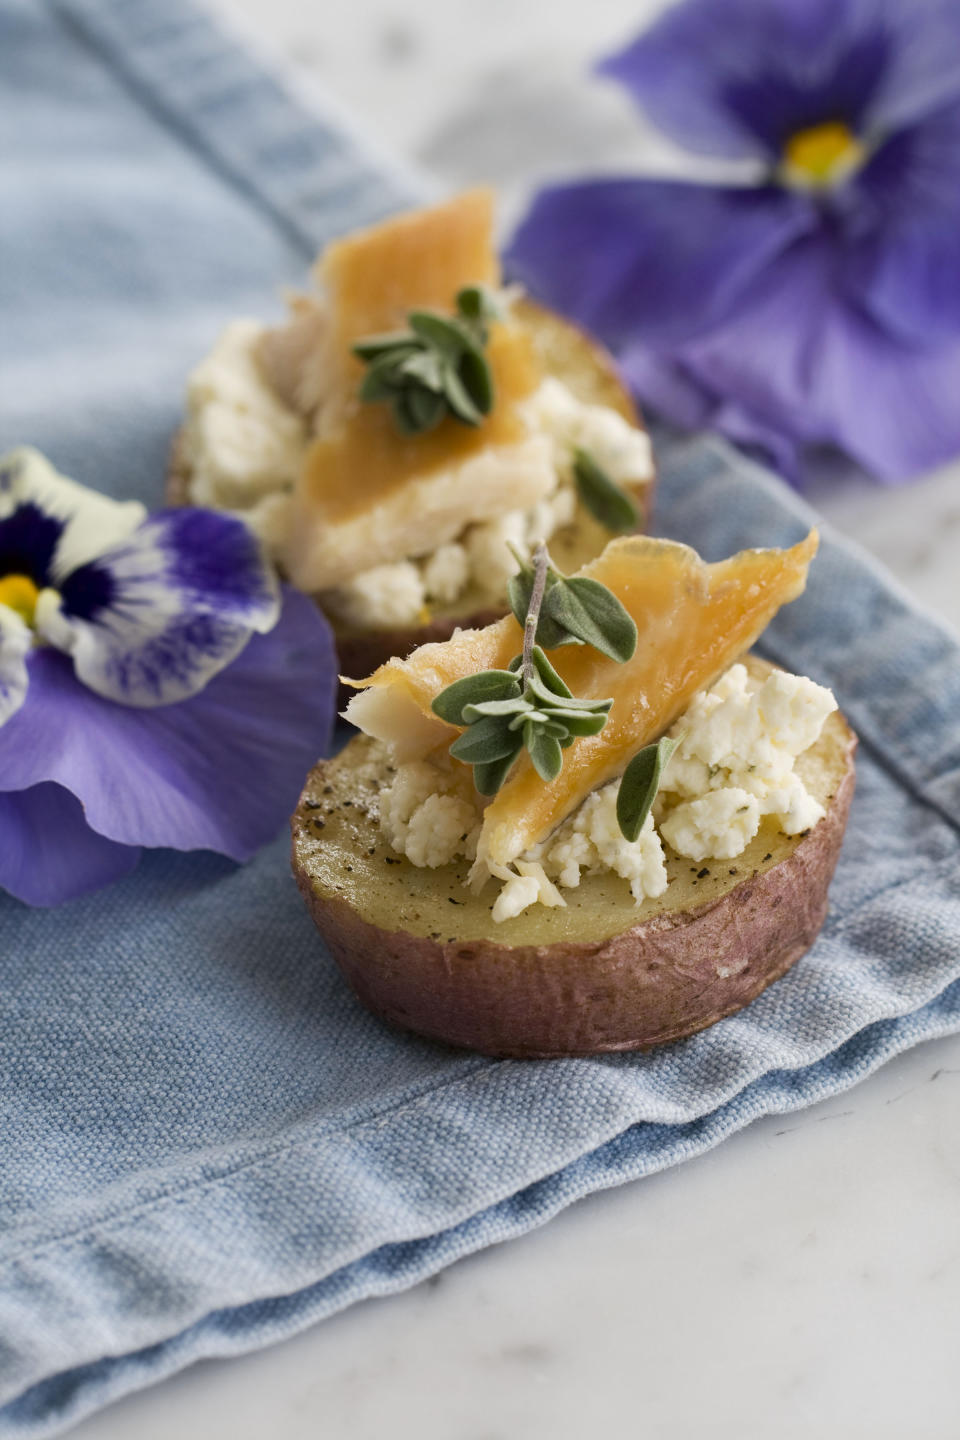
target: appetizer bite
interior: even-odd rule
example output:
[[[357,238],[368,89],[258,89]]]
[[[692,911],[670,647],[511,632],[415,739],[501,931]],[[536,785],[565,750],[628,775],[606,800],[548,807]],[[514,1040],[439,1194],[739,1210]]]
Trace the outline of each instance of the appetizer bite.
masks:
[[[548,1057],[647,1047],[689,1035],[747,1004],[809,949],[822,924],[854,786],[854,738],[828,689],[746,654],[779,608],[802,593],[818,537],[813,533],[790,550],[750,550],[710,565],[685,545],[641,537],[619,538],[574,576],[565,576],[541,545],[510,583],[511,616],[389,661],[357,687],[345,714],[363,733],[311,773],[293,821],[293,866],[300,890],[331,952],[364,1003],[386,1020],[434,1038],[496,1055]]]
[[[389,656],[449,635],[457,625],[481,626],[505,613],[507,580],[537,543],[549,540],[558,562],[571,571],[600,553],[612,533],[642,529],[649,509],[654,472],[648,438],[606,352],[569,323],[503,287],[493,240],[492,195],[476,189],[434,208],[404,215],[330,245],[316,266],[314,291],[290,297],[290,320],[277,329],[238,319],[189,378],[187,417],[175,444],[169,487],[171,501],[236,511],[259,533],[291,583],[315,596],[334,623],[343,670],[363,675]]]

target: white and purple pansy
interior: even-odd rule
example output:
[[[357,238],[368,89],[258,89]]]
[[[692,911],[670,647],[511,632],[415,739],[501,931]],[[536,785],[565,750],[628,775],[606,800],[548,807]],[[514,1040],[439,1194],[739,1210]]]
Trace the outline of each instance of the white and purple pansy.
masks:
[[[254,535],[237,518],[197,509],[170,510],[151,515],[138,502],[117,502],[66,479],[36,450],[21,448],[0,458],[0,887],[33,904],[53,904],[103,884],[133,868],[142,846],[215,850],[244,861],[276,832],[293,807],[304,773],[329,742],[335,711],[336,660],[329,628],[314,604],[279,585]]]
[[[280,613],[279,585],[250,530],[232,518],[206,510],[170,510],[150,516],[139,502],[115,502],[60,475],[38,451],[23,447],[0,459],[0,603],[32,631],[37,643],[49,644],[71,656],[78,679],[97,693],[122,704],[146,707],[175,703],[199,692],[245,645],[252,633],[272,630]],[[0,722],[8,718],[26,697],[27,672],[23,657],[7,689]],[[11,651],[22,646],[22,629],[9,625]]]

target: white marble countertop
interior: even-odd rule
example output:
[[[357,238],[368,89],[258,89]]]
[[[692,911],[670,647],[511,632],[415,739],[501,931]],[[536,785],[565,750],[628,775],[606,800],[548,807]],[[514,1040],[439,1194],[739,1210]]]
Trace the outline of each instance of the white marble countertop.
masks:
[[[75,1428],[75,1440],[383,1440],[568,1440],[613,1433],[662,1440],[949,1440],[960,1434],[960,1392],[956,1356],[960,1320],[960,1036],[915,1048],[842,1097],[789,1117],[762,1120],[694,1162],[579,1203],[534,1234],[462,1261],[409,1293],[360,1305],[274,1348],[239,1360],[203,1363]],[[449,182],[494,181],[513,216],[534,179],[591,168],[663,163],[667,153],[643,145],[632,113],[613,91],[581,80],[586,60],[623,41],[657,0],[483,0],[355,0],[337,7],[294,0],[218,0],[221,9],[250,26],[362,116],[369,132]],[[955,625],[960,621],[960,466],[953,465],[895,492],[865,483],[818,491],[813,500],[834,524],[873,551],[916,596]]]

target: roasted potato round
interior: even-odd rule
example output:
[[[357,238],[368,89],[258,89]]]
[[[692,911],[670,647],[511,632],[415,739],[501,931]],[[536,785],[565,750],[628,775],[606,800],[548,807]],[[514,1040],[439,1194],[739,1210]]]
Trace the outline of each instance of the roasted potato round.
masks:
[[[797,771],[827,814],[810,832],[788,838],[768,816],[750,846],[736,859],[695,864],[673,854],[665,843],[670,883],[663,897],[635,906],[626,883],[612,874],[584,875],[579,888],[563,891],[566,909],[535,907],[500,925],[492,922],[493,881],[477,897],[465,888],[466,862],[422,870],[391,851],[378,826],[378,790],[390,780],[386,751],[367,737],[354,738],[336,758],[320,763],[310,775],[292,822],[292,861],[297,883],[327,946],[361,1000],[382,1019],[429,1037],[496,1056],[551,1057],[645,1048],[688,1036],[746,1005],[810,948],[825,918],[829,885],[839,853],[854,787],[855,737],[841,714],[831,715],[818,742],[797,761]]]
[[[577,397],[586,402],[609,406],[641,429],[643,424],[609,354],[595,341],[564,318],[525,299],[517,302],[515,313],[530,332],[545,373],[562,380]],[[447,639],[455,627],[480,628],[499,618],[506,610],[506,599],[497,607],[476,590],[464,592],[452,605],[434,607],[429,622],[418,627],[361,629],[333,620],[342,672],[356,679],[368,674],[393,655],[404,656],[420,644]],[[611,535],[580,505],[574,522],[556,533],[550,542],[551,554],[560,568],[569,573],[598,555]],[[167,482],[167,502],[172,505],[190,504],[190,469],[178,434],[173,444]],[[631,490],[640,514],[640,529],[647,529],[656,481],[652,480]]]

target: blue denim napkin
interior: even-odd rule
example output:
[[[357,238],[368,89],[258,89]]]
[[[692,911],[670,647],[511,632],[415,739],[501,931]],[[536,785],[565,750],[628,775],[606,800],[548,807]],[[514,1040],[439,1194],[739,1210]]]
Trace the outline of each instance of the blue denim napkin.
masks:
[[[126,883],[58,912],[38,913],[0,896],[0,1434],[41,1436],[202,1356],[236,1354],[277,1339],[361,1298],[407,1287],[461,1255],[527,1230],[584,1194],[692,1157],[764,1113],[789,1111],[847,1088],[907,1045],[960,1028],[960,650],[954,637],[922,613],[865,556],[827,534],[805,598],[783,611],[764,640],[768,655],[833,687],[861,737],[858,790],[824,931],[814,951],[748,1009],[699,1036],[648,1055],[563,1062],[493,1062],[389,1032],[358,1007],[325,954],[289,876],[285,834],[242,871],[215,857],[153,853]],[[0,0],[0,77],[7,142],[0,151],[0,447],[32,441],[66,471],[113,494],[159,500],[168,442],[177,422],[185,373],[235,313],[269,313],[279,284],[300,282],[311,254],[327,237],[407,202],[413,185],[336,124],[297,100],[207,20],[178,0]],[[659,528],[717,558],[743,545],[792,543],[814,518],[794,495],[723,445],[704,439],[662,445]]]

